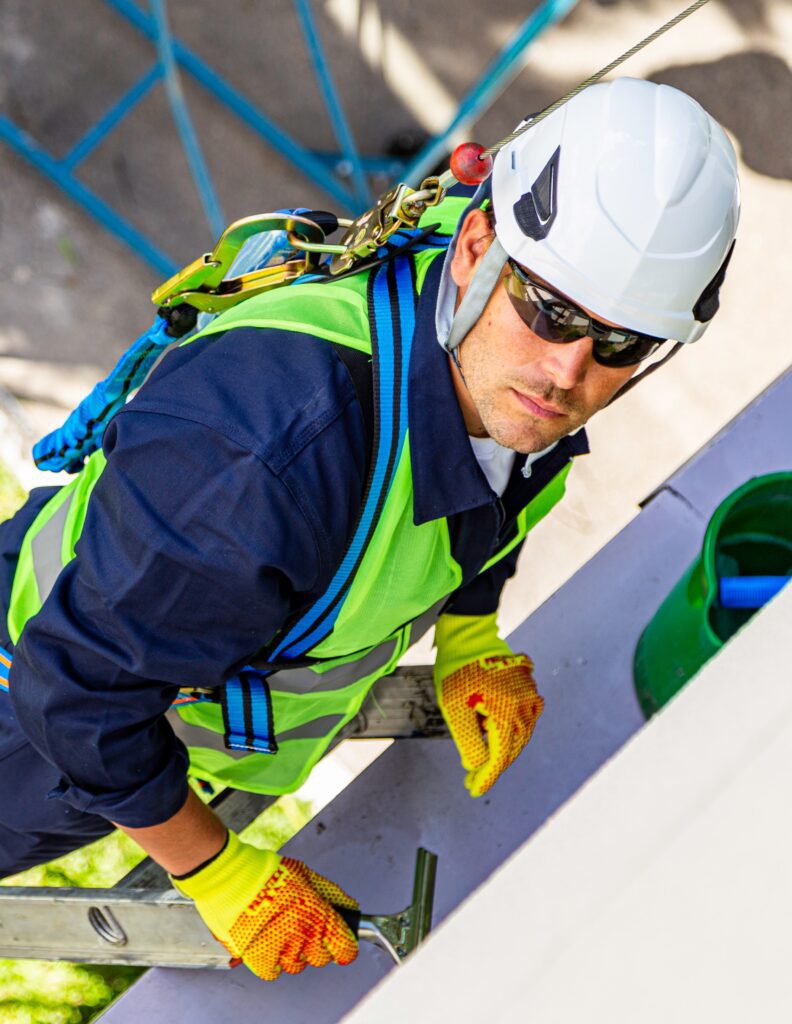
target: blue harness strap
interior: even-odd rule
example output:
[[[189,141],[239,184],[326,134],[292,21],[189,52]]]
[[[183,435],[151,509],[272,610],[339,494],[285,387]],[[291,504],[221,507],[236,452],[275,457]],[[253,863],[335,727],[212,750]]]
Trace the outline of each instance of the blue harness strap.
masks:
[[[374,384],[374,453],[360,513],[351,540],[327,590],[288,631],[271,654],[271,660],[299,658],[330,634],[375,528],[392,483],[407,431],[407,376],[415,324],[416,296],[412,260],[395,260],[377,269],[370,278],[368,288],[369,310],[372,327],[372,357]]]
[[[404,259],[391,261],[372,272],[368,286],[369,319],[372,326],[372,356],[374,395],[374,433],[373,456],[361,509],[351,540],[327,590],[287,632],[267,660],[288,662],[298,659],[331,633],[339,613],[375,528],[391,486],[407,431],[407,376],[415,324],[417,298],[412,260]],[[225,742],[229,748],[271,753],[277,750],[273,732],[272,709],[266,678],[267,672],[248,667],[223,687],[221,700],[226,731]]]
[[[0,645],[0,692],[10,692],[9,675],[13,662],[13,655]],[[203,693],[197,693],[185,687],[173,701],[171,707],[177,707],[196,703],[213,702],[212,698]]]
[[[279,748],[275,739],[270,689],[263,674],[250,666],[246,667],[222,687],[220,701],[222,708],[225,731],[224,743],[229,749],[244,750],[274,755]]]

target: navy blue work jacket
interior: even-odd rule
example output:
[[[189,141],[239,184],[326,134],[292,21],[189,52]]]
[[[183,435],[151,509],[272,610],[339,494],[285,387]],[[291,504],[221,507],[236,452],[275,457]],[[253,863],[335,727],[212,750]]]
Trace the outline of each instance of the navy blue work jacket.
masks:
[[[33,746],[63,774],[53,797],[130,827],[152,826],[170,818],[186,800],[187,753],[164,716],[180,685],[218,686],[266,644],[289,617],[310,605],[327,587],[355,523],[367,472],[363,416],[349,373],[329,343],[298,332],[240,328],[177,348],[165,358],[142,391],[113,418],[103,438],[108,465],[96,485],[74,560],[64,569],[40,613],[27,624],[15,653],[11,679],[12,706]],[[442,262],[438,257],[429,271],[420,301],[410,372],[409,423],[417,523],[448,516],[454,555],[465,577],[446,609],[463,615],[495,611],[504,581],[513,573],[518,551],[478,577],[475,571],[514,528],[514,516],[572,456],[588,450],[582,431],[533,464],[530,479],[523,478],[519,456],[502,500],[492,492],[475,459],[453,388],[448,361],[435,336],[435,308]],[[13,568],[9,538],[22,536],[45,495],[35,494],[3,531],[5,607]]]

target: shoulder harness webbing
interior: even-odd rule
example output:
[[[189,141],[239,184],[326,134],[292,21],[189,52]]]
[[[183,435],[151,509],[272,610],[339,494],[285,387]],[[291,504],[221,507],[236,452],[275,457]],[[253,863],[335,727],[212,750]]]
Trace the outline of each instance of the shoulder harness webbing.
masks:
[[[417,299],[412,259],[398,259],[373,270],[368,283],[368,305],[372,334],[372,455],[363,499],[354,531],[332,580],[324,594],[270,646],[266,660],[272,667],[267,670],[247,666],[235,677],[227,681],[221,692],[227,748],[272,753],[277,751],[272,718],[272,707],[266,676],[276,669],[298,661],[330,634],[374,531],[391,486],[407,430],[407,378],[414,330]],[[362,402],[365,422],[367,406],[359,361],[344,359]]]

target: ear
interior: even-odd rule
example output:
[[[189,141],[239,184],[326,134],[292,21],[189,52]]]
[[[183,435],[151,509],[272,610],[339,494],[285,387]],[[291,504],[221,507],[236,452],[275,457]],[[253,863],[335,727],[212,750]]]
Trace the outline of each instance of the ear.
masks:
[[[470,212],[465,218],[460,229],[454,255],[450,266],[451,276],[458,288],[465,288],[469,283],[478,264],[488,249],[494,235],[494,231],[486,214],[480,208]]]

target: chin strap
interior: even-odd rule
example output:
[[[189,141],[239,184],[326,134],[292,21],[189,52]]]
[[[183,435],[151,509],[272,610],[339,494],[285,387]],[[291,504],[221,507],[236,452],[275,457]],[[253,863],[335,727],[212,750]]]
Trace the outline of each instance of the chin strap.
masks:
[[[481,316],[500,276],[508,256],[496,236],[492,241],[476,271],[454,316],[448,338],[444,346],[451,355],[464,339]]]

